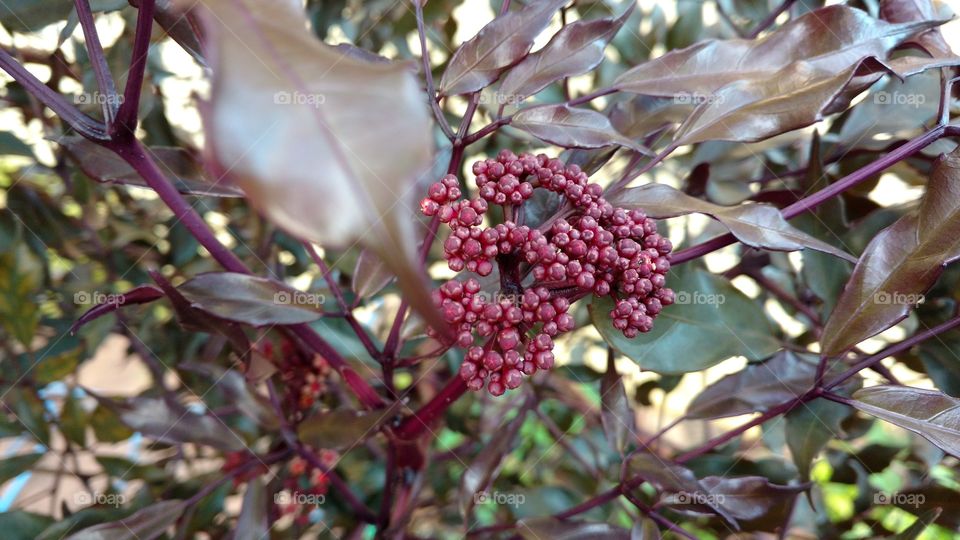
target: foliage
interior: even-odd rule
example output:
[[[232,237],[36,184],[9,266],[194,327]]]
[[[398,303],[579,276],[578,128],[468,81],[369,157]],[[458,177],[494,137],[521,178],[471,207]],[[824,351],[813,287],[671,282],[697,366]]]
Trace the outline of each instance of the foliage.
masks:
[[[940,29],[952,17],[945,2],[930,0],[734,0],[642,2],[606,0],[448,1],[129,0],[0,1],[0,67],[5,72],[0,140],[0,452],[0,524],[4,538],[461,538],[700,538],[781,536],[951,538],[960,527],[960,313],[958,309],[960,184],[956,90],[960,63]]]

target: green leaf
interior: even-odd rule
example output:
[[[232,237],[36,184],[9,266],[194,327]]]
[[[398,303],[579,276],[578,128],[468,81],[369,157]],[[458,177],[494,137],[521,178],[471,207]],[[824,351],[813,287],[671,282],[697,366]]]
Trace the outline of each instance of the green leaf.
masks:
[[[937,508],[925,512],[918,517],[915,522],[895,536],[895,540],[914,540],[920,536],[922,532],[935,522],[942,512],[942,508]]]
[[[831,440],[839,437],[842,433],[840,423],[852,413],[852,409],[845,405],[823,399],[817,399],[805,403],[785,415],[786,443],[802,480],[806,481],[809,477],[813,461],[827,443]]]
[[[42,28],[48,25],[65,20],[72,9],[72,3],[55,0],[6,0],[0,4],[0,24],[11,31],[20,32],[31,32]]]
[[[862,389],[854,393],[851,405],[862,411],[920,435],[949,454],[960,457],[960,400],[946,395],[939,391],[912,387],[880,385]]]
[[[0,324],[25,347],[29,349],[38,323],[40,319],[40,315],[35,297],[40,284],[35,262],[25,245],[18,243],[13,250],[0,254]]]
[[[50,429],[45,416],[46,410],[42,401],[31,391],[24,388],[14,388],[9,391],[6,403],[11,406],[15,415],[15,419],[24,432],[46,446],[50,445]]]
[[[706,388],[689,403],[685,417],[693,419],[708,419],[734,416],[764,411],[769,408],[800,396],[813,387],[816,371],[817,359],[809,355],[803,355],[784,349],[768,360],[757,363],[750,363],[741,371],[724,377]]]
[[[34,158],[34,154],[32,148],[11,132],[3,131],[0,134],[0,155],[16,155]],[[0,6],[0,13],[4,9]]]
[[[88,421],[88,416],[79,401],[72,393],[68,393],[65,399],[60,413],[59,422],[60,429],[69,440],[81,447],[86,447],[86,428]]]
[[[322,316],[323,306],[329,295],[321,293],[303,292],[272,279],[231,272],[202,273],[176,288],[194,307],[225,319],[257,326],[300,324],[317,320]]]
[[[133,431],[124,425],[116,413],[103,405],[99,405],[89,417],[90,424],[94,431],[97,441],[107,443],[115,443],[124,441],[128,439],[133,435]]]
[[[442,76],[438,90],[443,95],[458,95],[479,90],[492,82],[506,69],[522,58],[531,48],[537,35],[547,27],[553,14],[566,2],[562,0],[545,0],[540,2],[532,2],[522,9],[509,12],[496,18],[481,29],[478,34],[463,44],[453,53]]]
[[[607,343],[645,369],[664,374],[678,374],[702,370],[734,356],[744,356],[751,360],[759,360],[770,356],[780,348],[774,329],[759,305],[735,288],[723,277],[687,265],[671,270],[667,283],[676,293],[679,302],[660,313],[654,323],[652,331],[630,340],[613,326],[609,315],[615,303],[608,297],[595,298],[589,307],[593,322]]]
[[[610,197],[610,202],[619,207],[642,210],[649,216],[660,219],[696,213],[707,215],[718,221],[726,227],[742,242],[756,248],[784,251],[791,251],[808,248],[820,251],[854,262],[856,258],[791,226],[776,207],[765,204],[744,204],[733,206],[719,206],[691,196],[664,184],[652,184],[626,189]]]
[[[913,305],[923,301],[923,294],[935,281],[942,271],[943,265],[960,256],[960,175],[960,149],[947,156],[943,156],[934,166],[926,191],[916,212],[908,214],[880,233],[868,244],[863,254],[824,328],[821,340],[822,352],[827,355],[838,355],[864,340],[885,330],[905,318]]]
[[[107,523],[87,528],[69,536],[66,540],[153,540],[161,535],[178,520],[185,508],[181,501],[171,500],[157,503],[142,509],[127,518],[111,523]]]
[[[4,535],[7,540],[36,540],[42,532],[54,522],[52,517],[20,510],[0,513],[0,530],[4,531]]]
[[[0,485],[24,472],[28,472],[33,465],[44,455],[42,452],[28,454],[6,457],[0,462]]]
[[[84,350],[82,342],[74,336],[63,336],[42,349],[34,353],[37,363],[31,373],[38,383],[45,384],[60,380],[74,373],[79,363]]]
[[[393,417],[400,406],[400,402],[396,402],[390,408],[366,412],[344,409],[317,413],[307,418],[299,424],[298,429],[299,438],[305,443],[318,448],[343,449],[352,448],[378,433],[379,428]]]

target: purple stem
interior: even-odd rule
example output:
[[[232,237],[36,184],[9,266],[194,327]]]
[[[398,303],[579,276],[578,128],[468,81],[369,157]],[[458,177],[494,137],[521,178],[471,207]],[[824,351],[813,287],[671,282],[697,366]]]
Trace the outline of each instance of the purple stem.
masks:
[[[117,122],[111,126],[110,134],[116,137],[133,137],[137,124],[141,90],[145,72],[155,9],[155,0],[141,0],[139,7],[132,56],[122,102],[117,113]]]
[[[777,9],[770,13],[748,33],[744,36],[749,39],[755,38],[774,23],[781,13],[787,10],[797,0],[785,0]]]
[[[436,97],[436,93],[435,84],[431,68],[424,23],[423,9],[421,0],[413,0],[417,25],[418,34],[421,50],[421,57],[426,85],[426,92],[435,117],[443,132],[449,140],[453,141],[454,137],[454,133],[447,120],[442,110]]]
[[[97,31],[89,2],[89,0],[75,0],[75,6],[79,22],[83,31],[87,51],[91,62],[101,95],[102,106],[105,121],[108,126],[112,124],[117,108],[116,98],[117,92]]]

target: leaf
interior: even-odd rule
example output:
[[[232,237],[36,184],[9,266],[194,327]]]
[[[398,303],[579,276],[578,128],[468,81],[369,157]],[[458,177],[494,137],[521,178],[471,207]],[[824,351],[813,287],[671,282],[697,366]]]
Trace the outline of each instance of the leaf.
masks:
[[[647,453],[636,453],[629,457],[628,468],[631,476],[639,476],[649,483],[656,487],[663,503],[676,507],[688,507],[701,511],[713,512],[722,517],[735,528],[739,527],[736,518],[725,510],[719,503],[719,499],[712,496],[701,483],[690,469],[669,461],[664,460],[653,454]]]
[[[569,148],[596,148],[617,144],[650,156],[650,150],[626,138],[613,128],[608,117],[596,111],[570,107],[566,105],[547,105],[522,109],[513,116],[511,126],[528,133],[546,142]]]
[[[78,398],[71,393],[68,393],[64,400],[59,419],[59,426],[64,435],[72,442],[82,447],[86,447],[86,428],[88,421],[88,414],[83,408]]]
[[[522,408],[516,417],[504,425],[478,455],[476,459],[467,466],[460,479],[459,504],[461,514],[465,517],[470,516],[471,511],[478,501],[478,496],[498,475],[504,457],[512,447],[515,439],[526,418],[526,408]]]
[[[114,522],[89,527],[69,536],[66,540],[153,540],[161,535],[178,520],[185,508],[183,502],[176,500],[160,501],[144,508],[124,519]]]
[[[788,486],[772,484],[767,478],[756,476],[731,478],[714,476],[708,476],[699,481],[705,493],[710,495],[727,512],[739,521],[747,521],[760,519],[775,509],[781,513],[788,512],[792,506],[792,502],[797,494],[807,489],[805,485],[792,485]]]
[[[248,482],[236,526],[234,540],[261,540],[269,537],[270,524],[268,518],[267,496],[266,487],[261,477],[257,477]]]
[[[165,34],[171,38],[193,57],[200,65],[207,66],[206,62],[203,56],[199,25],[193,10],[188,8],[188,4],[171,0],[159,0],[155,2],[154,21],[163,29]],[[129,0],[131,5],[139,8],[140,0]]]
[[[55,521],[50,516],[19,510],[13,510],[6,512],[0,513],[0,530],[5,531],[7,540],[36,540],[42,532]]]
[[[72,7],[70,3],[57,0],[4,0],[0,5],[0,23],[10,31],[26,33],[38,30],[48,25],[65,20],[69,14]]]
[[[791,411],[784,416],[786,435],[786,442],[800,475],[801,480],[805,481],[809,478],[812,462],[829,441],[839,437],[842,433],[840,423],[852,413],[851,408],[841,404],[823,399],[816,399],[805,403]]]
[[[780,348],[774,329],[759,305],[732,286],[728,280],[698,268],[680,267],[668,275],[668,285],[675,291],[679,302],[659,314],[650,332],[629,340],[612,325],[609,314],[615,303],[608,297],[594,298],[590,307],[592,321],[606,342],[619,352],[634,360],[641,368],[663,374],[678,374],[702,370],[734,356],[744,356],[751,360],[759,360],[770,356]]]
[[[944,265],[960,256],[960,149],[941,157],[934,166],[924,195],[917,210],[903,217],[876,236],[867,246],[824,328],[821,340],[823,355],[838,355],[860,342],[889,328],[907,316],[912,305],[923,301],[922,295],[940,275]]]
[[[12,132],[2,131],[0,134],[0,155],[14,155],[35,158],[32,148]]]
[[[45,385],[63,379],[75,372],[84,352],[83,344],[76,338],[72,336],[64,336],[41,349],[35,353],[37,361],[35,368],[32,373],[34,380],[41,385]]]
[[[367,412],[362,412],[349,409],[342,409],[317,413],[307,418],[299,424],[297,429],[299,437],[305,443],[317,448],[346,449],[354,447],[378,432],[379,428],[395,416],[400,406],[400,402],[396,402],[388,408]]]
[[[883,0],[880,5],[880,15],[882,19],[894,23],[904,23],[918,21],[935,21],[938,17],[931,0]],[[917,35],[910,40],[916,43],[934,57],[952,57],[959,60],[945,40],[939,28],[933,28]]]
[[[622,378],[617,372],[614,360],[615,356],[611,353],[608,357],[607,369],[600,383],[601,413],[601,421],[604,432],[611,447],[617,450],[622,456],[629,441],[635,438],[636,429],[634,412],[627,397]]]
[[[123,424],[115,412],[103,405],[99,405],[89,417],[89,421],[98,442],[111,443],[116,443],[124,441],[128,439],[133,435],[133,431]]]
[[[418,258],[418,207],[411,198],[419,173],[429,167],[432,142],[429,112],[420,84],[409,64],[366,61],[321,43],[310,33],[303,9],[298,3],[243,0],[203,0],[203,14],[213,73],[211,101],[202,117],[212,157],[239,183],[252,204],[283,229],[298,238],[327,246],[349,246],[358,242],[377,253],[395,275],[409,302],[437,331],[446,332],[448,328],[434,306]]]
[[[237,408],[240,412],[267,430],[276,430],[280,428],[281,422],[268,400],[254,389],[239,372],[222,368],[214,364],[205,363],[180,365],[185,369],[203,374],[213,382],[214,386],[222,391],[227,401]]]
[[[368,298],[374,295],[388,285],[394,276],[390,272],[386,265],[371,251],[365,249],[360,252],[357,260],[352,279],[352,287],[355,293],[362,298]]]
[[[198,275],[179,286],[178,291],[196,308],[225,319],[256,326],[297,324],[315,321],[322,316],[322,307],[327,298],[324,294],[303,292],[271,279],[231,272],[216,272]]]
[[[636,521],[631,531],[630,540],[661,540],[661,535],[659,529],[654,521],[645,517]]]
[[[713,419],[765,411],[770,407],[780,404],[800,396],[813,387],[816,371],[817,360],[809,355],[803,355],[787,350],[779,352],[768,360],[757,363],[750,363],[741,371],[724,377],[706,388],[689,403],[685,417],[692,419]]]
[[[894,540],[914,540],[919,537],[924,530],[933,525],[942,512],[943,508],[935,508],[921,514],[911,525],[896,535]]]
[[[191,154],[182,148],[170,147],[150,147],[146,150],[172,182],[179,192],[185,194],[218,197],[241,197],[244,193],[224,179],[213,180],[208,177],[199,163]],[[133,168],[115,153],[100,145],[78,136],[68,136],[56,140],[65,150],[69,158],[89,177],[98,182],[147,187],[146,182]]]
[[[25,348],[29,349],[38,323],[41,318],[35,298],[40,282],[33,256],[24,244],[18,243],[14,248],[4,253],[0,253],[0,325]]]
[[[939,21],[919,21],[900,24],[892,24],[869,16],[866,12],[843,5],[833,5],[806,14],[790,21],[774,31],[759,39],[708,40],[665,54],[658,58],[630,69],[617,78],[613,86],[624,91],[655,96],[682,97],[698,100],[707,99],[722,87],[741,81],[743,85],[772,84],[778,79],[775,73],[799,61],[806,63],[809,71],[837,74],[847,71],[869,57],[885,58],[890,50],[912,34],[939,25]]]
[[[592,70],[603,60],[606,47],[633,12],[635,4],[631,3],[622,15],[616,18],[610,18],[576,21],[561,28],[542,49],[526,57],[510,70],[501,84],[496,97],[497,103],[504,104],[518,103],[527,97],[535,94],[550,84],[563,78],[578,75]]]
[[[525,540],[541,540],[545,539],[558,540],[596,540],[600,539],[627,540],[631,538],[630,531],[607,523],[561,520],[551,517],[543,517],[523,520],[517,525],[517,531]]]
[[[879,385],[862,389],[854,393],[851,405],[862,411],[920,435],[947,453],[956,456],[960,456],[960,400],[946,395],[939,391],[912,387]]]
[[[105,295],[104,301],[87,310],[70,326],[70,331],[73,335],[84,325],[102,316],[117,310],[126,305],[130,305],[148,303],[163,297],[163,290],[151,285],[141,285],[117,295]],[[82,303],[89,299],[93,299],[92,295],[84,292],[75,295],[75,302]]]
[[[35,463],[43,456],[42,452],[5,457],[0,463],[0,485],[1,485],[23,473],[28,472]]]
[[[460,46],[453,54],[441,79],[438,89],[441,95],[455,95],[476,91],[490,84],[506,69],[525,56],[531,48],[537,35],[547,27],[553,14],[564,4],[566,0],[540,0],[529,4],[521,10],[509,12],[496,18],[481,29],[478,34]]]
[[[246,448],[244,441],[220,420],[213,416],[195,413],[180,405],[171,403],[164,399],[151,397],[138,397],[124,402],[115,402],[104,399],[100,400],[101,404],[115,410],[124,424],[133,430],[141,433],[149,438],[169,443],[196,443],[228,451],[237,451]]]
[[[744,204],[733,206],[719,206],[688,195],[664,184],[648,184],[623,190],[610,197],[610,202],[619,207],[642,210],[648,215],[658,219],[669,218],[696,212],[707,215],[718,221],[731,231],[740,241],[752,247],[782,251],[792,251],[807,248],[815,249],[847,260],[856,261],[852,256],[791,226],[776,207],[765,204]]]

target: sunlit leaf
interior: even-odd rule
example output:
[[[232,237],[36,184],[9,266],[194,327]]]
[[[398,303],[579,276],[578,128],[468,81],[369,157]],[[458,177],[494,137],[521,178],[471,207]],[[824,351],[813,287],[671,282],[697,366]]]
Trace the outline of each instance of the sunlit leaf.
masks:
[[[649,216],[662,219],[694,213],[701,213],[714,218],[730,230],[739,240],[752,247],[784,251],[792,251],[807,248],[815,249],[847,260],[856,261],[854,257],[791,226],[774,206],[763,204],[744,204],[733,206],[721,206],[693,197],[664,184],[647,184],[642,186],[621,191],[610,198],[612,204],[625,208],[642,210]]]
[[[949,454],[960,457],[960,400],[946,395],[939,391],[905,386],[881,386],[867,387],[856,392],[850,404],[860,410],[918,434],[922,436]]]
[[[312,322],[320,318],[327,295],[320,293],[306,293],[271,279],[230,272],[219,272],[198,275],[179,286],[178,291],[191,302],[192,306],[225,319],[258,326]]]
[[[941,273],[944,265],[960,256],[960,152],[956,151],[948,156],[944,156],[935,164],[923,198],[916,212],[906,215],[876,236],[867,246],[823,330],[821,345],[823,353],[829,355],[839,354],[860,342],[892,326],[907,316],[912,306],[923,301],[923,294],[934,282]]]
[[[536,2],[532,2],[525,8],[509,12],[496,18],[481,29],[478,34],[463,44],[454,52],[442,77],[438,89],[441,94],[448,95],[462,94],[479,90],[492,82],[506,69],[522,58],[531,48],[537,35],[547,27],[553,14],[564,4],[565,0],[544,0]]]
[[[514,115],[511,125],[544,141],[568,148],[596,148],[611,145],[620,145],[648,155],[652,152],[618,133],[612,126],[608,117],[593,110],[570,107],[566,105],[548,105],[523,109]]]

